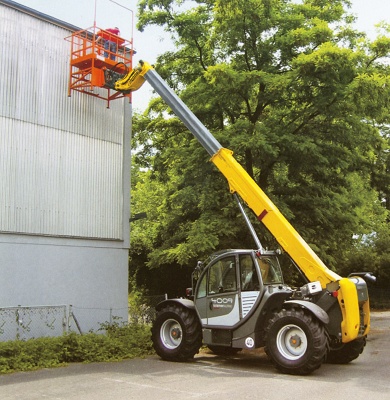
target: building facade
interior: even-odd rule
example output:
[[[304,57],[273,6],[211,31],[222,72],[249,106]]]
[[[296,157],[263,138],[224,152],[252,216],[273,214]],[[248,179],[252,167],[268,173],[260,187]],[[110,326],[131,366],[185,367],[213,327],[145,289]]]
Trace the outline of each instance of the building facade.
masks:
[[[125,99],[112,101],[108,110],[105,102],[94,97],[75,92],[68,98],[69,59],[70,55],[69,43],[64,39],[78,28],[8,0],[0,0],[0,46],[2,54],[0,69],[0,307],[56,305],[71,306],[83,330],[94,329],[113,315],[127,320],[128,260],[129,237],[131,104]]]

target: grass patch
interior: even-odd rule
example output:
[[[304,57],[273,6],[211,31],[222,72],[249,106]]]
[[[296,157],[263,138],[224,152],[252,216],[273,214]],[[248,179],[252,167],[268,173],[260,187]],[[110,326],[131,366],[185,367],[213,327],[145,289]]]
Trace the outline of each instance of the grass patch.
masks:
[[[31,339],[26,341],[16,341],[0,342],[0,373],[4,374],[19,371],[29,371],[44,368],[63,366],[73,362],[92,362],[115,361],[145,356],[153,353],[152,345],[150,337],[150,327],[142,324],[133,324],[124,326],[114,325],[102,326],[106,334],[90,333],[82,335],[71,333],[60,337]]]

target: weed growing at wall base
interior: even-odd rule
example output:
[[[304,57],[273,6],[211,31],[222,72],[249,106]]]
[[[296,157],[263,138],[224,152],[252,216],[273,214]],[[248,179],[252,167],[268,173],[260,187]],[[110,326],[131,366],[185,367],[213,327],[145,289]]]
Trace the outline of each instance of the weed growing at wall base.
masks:
[[[0,342],[0,374],[9,373],[19,371],[25,371],[62,366],[74,362],[91,362],[116,361],[138,357],[142,357],[153,353],[150,337],[150,327],[142,324],[133,324],[124,326],[114,325],[102,326],[106,334],[91,333],[80,335],[73,333],[59,337],[30,339],[26,341],[16,341]]]

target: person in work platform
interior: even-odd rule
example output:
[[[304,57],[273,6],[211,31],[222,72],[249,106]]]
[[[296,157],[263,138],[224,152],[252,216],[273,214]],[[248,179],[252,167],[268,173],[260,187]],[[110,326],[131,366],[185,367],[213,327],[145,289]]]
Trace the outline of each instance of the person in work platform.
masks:
[[[110,28],[100,31],[99,31],[97,35],[102,38],[104,42],[103,46],[105,50],[104,53],[104,57],[106,58],[110,57],[111,60],[115,60],[117,51],[119,38],[117,40],[116,36],[120,37],[120,31],[118,27],[114,27],[116,28]]]

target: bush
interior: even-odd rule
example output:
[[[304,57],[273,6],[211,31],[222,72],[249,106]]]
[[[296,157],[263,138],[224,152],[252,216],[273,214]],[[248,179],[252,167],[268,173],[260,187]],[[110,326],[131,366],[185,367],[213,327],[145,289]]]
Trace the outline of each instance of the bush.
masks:
[[[106,334],[91,333],[80,335],[72,333],[60,337],[31,339],[26,341],[16,341],[0,342],[0,373],[7,373],[19,371],[24,371],[61,366],[74,362],[91,362],[116,361],[144,356],[153,353],[150,337],[150,326],[135,324],[122,326],[115,324],[101,326]]]

